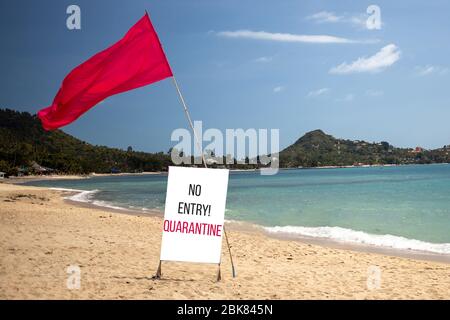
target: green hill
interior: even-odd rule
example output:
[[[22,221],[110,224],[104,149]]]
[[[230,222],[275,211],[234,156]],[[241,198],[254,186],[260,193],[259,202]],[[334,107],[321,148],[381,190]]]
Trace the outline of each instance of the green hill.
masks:
[[[19,112],[7,109],[0,109],[0,171],[5,172],[9,175],[16,174],[17,170],[32,171],[39,170],[39,166],[47,167],[62,173],[84,174],[92,172],[103,173],[108,173],[112,171],[133,172],[167,170],[167,166],[171,163],[169,155],[162,153],[149,153],[128,151],[102,146],[95,146],[80,140],[60,130],[46,131],[42,128],[40,121],[37,117],[26,112]]]
[[[418,164],[450,162],[450,146],[445,146],[442,148],[434,150],[424,150],[420,148],[415,149],[409,148],[397,148],[391,145],[387,142],[371,143],[366,141],[337,139],[330,135],[326,134],[321,130],[315,130],[307,133],[290,146],[280,152],[280,167],[289,167],[343,166],[369,164],[367,165],[382,164]]]

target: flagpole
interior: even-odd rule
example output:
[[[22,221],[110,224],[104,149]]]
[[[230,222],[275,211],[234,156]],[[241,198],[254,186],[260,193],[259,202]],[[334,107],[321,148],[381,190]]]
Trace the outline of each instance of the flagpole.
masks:
[[[184,111],[190,126],[193,132],[197,147],[201,154],[202,159],[205,168],[208,168],[207,165],[203,152],[202,146],[195,130],[186,104],[183,96],[181,92],[175,77],[173,74],[172,79],[178,94],[180,100],[184,109]],[[195,156],[194,154],[194,158],[195,160]]]
[[[208,168],[200,140],[194,128],[193,122],[192,122],[190,114],[183,96],[176,80],[175,75],[172,75],[172,79],[185,113],[186,117],[193,132],[196,141],[197,147],[201,154],[202,159],[205,168]],[[232,275],[234,279],[236,276],[235,268],[227,234],[224,225],[223,229],[230,258],[232,269]],[[219,268],[217,280],[221,280],[220,263],[219,264]],[[195,160],[195,154],[194,157]]]

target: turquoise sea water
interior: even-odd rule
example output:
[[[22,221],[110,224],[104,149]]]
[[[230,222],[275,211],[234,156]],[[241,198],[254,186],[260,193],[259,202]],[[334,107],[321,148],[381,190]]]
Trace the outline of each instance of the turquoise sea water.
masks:
[[[268,232],[293,234],[403,249],[411,249],[450,254],[450,164],[388,167],[280,170],[275,176],[263,176],[256,172],[231,172],[230,176],[227,201],[226,219],[250,222],[264,226]],[[59,188],[76,189],[81,191],[71,199],[100,205],[127,208],[135,210],[162,209],[164,205],[167,177],[163,175],[139,175],[137,176],[120,176],[98,177],[79,180],[35,181],[30,184]]]

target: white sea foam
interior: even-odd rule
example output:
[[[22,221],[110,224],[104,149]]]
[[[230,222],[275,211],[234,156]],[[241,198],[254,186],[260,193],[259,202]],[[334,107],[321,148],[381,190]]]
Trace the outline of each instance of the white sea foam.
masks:
[[[450,254],[450,243],[431,243],[419,240],[406,238],[387,234],[385,235],[379,235],[367,233],[339,227],[312,227],[290,226],[278,226],[274,227],[264,227],[264,229],[270,233],[293,235],[297,235],[332,240],[347,243],[369,245],[384,247],[402,250],[407,250],[422,251],[443,254]]]
[[[66,199],[74,201],[88,203],[92,203],[92,197],[93,197],[95,193],[99,192],[100,191],[96,189],[94,190],[69,190],[71,191],[75,191],[79,192],[75,194],[70,196],[66,197]]]
[[[101,190],[94,189],[96,190],[79,190],[75,189],[55,188],[51,188],[53,189],[63,191],[78,192],[75,194],[64,198],[69,200],[78,202],[89,203],[96,206],[103,207],[120,210],[131,211],[132,206],[128,209],[123,207],[117,206],[111,203],[105,201],[99,200],[94,199],[94,195],[100,191]]]
[[[251,223],[239,220],[228,219],[224,219],[225,222],[228,223],[236,225],[240,225],[249,224],[254,225],[252,224]]]
[[[48,189],[60,191],[73,192],[82,192],[86,190],[75,189],[63,188],[54,187],[52,187]]]
[[[93,205],[103,207],[120,210],[131,211],[130,209],[125,208],[117,206],[114,205],[108,202],[99,200],[95,200],[91,202]]]

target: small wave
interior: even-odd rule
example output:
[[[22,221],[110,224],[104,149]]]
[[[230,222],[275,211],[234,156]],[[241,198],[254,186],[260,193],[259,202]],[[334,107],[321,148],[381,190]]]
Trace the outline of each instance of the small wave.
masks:
[[[238,225],[251,224],[251,223],[240,220],[226,219],[223,220],[226,222],[232,224]]]
[[[360,231],[338,227],[312,227],[290,226],[277,226],[275,227],[264,227],[264,229],[270,233],[298,235],[310,237],[326,239],[348,243],[369,245],[392,248],[402,250],[407,250],[422,251],[443,254],[450,254],[450,243],[431,243],[419,240],[406,238],[387,234],[385,235],[381,235],[371,234]]]
[[[131,210],[136,211],[150,211],[153,210],[145,207],[141,207],[130,205],[127,207]]]
[[[116,206],[108,202],[99,200],[95,200],[91,202],[91,203],[96,206],[103,207],[120,210],[130,211],[131,210],[123,207]]]
[[[62,188],[56,187],[52,187],[48,189],[59,191],[72,192],[84,192],[85,190],[76,189]]]
[[[128,208],[118,206],[106,201],[98,200],[94,199],[95,194],[101,191],[96,189],[94,190],[83,190],[71,189],[57,188],[53,188],[53,189],[62,191],[79,192],[75,194],[64,198],[73,201],[91,204],[95,206],[113,209],[125,211],[130,211],[137,210],[137,207],[131,206]],[[148,209],[146,208],[142,208],[142,212]]]
[[[88,203],[92,202],[92,198],[95,193],[99,192],[100,191],[96,189],[94,190],[79,190],[78,189],[79,193],[73,195],[65,198],[66,199],[74,201]],[[76,190],[71,190],[74,191]]]

